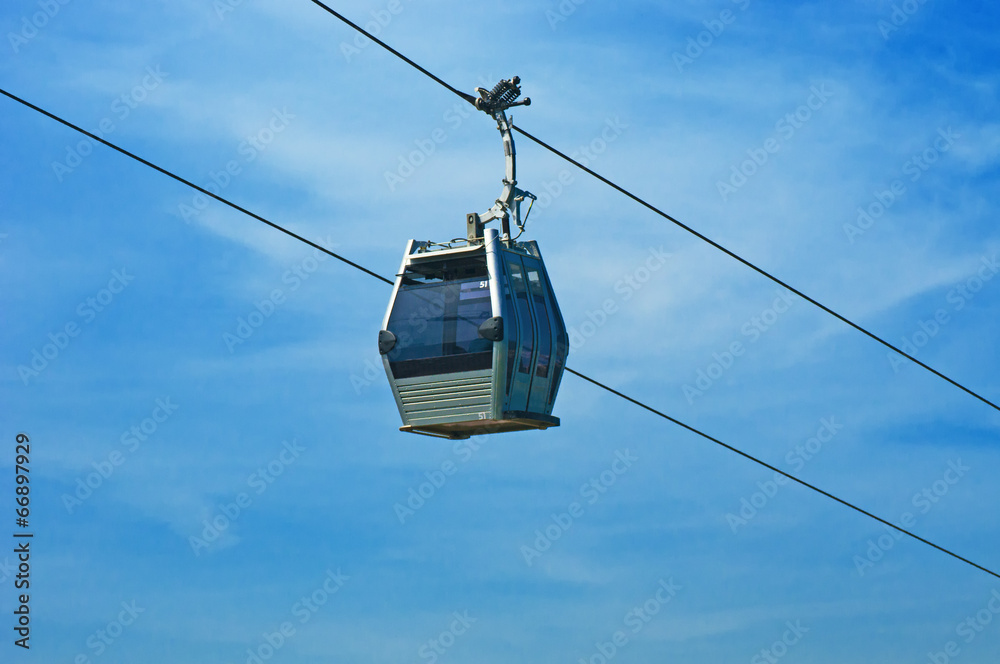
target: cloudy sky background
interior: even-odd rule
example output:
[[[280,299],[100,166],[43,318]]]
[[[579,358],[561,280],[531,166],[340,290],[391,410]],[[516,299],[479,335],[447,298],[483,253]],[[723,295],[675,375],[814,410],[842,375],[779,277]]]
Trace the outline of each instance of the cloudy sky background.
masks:
[[[1000,581],[914,541],[889,541],[880,525],[800,487],[784,486],[762,501],[774,474],[568,375],[556,405],[560,428],[473,440],[477,448],[403,434],[374,342],[390,291],[385,285],[215,202],[201,209],[190,190],[3,97],[0,193],[1,430],[0,499],[13,512],[13,438],[21,430],[32,438],[32,660],[9,642],[15,591],[2,553],[3,661],[243,662],[287,621],[295,630],[267,662],[431,662],[432,644],[464,611],[476,622],[437,658],[443,662],[598,662],[617,629],[628,635],[614,661],[752,661],[765,648],[789,662],[922,662],[954,642],[960,662],[995,662],[1000,636],[989,602]],[[401,0],[396,15],[382,0],[333,4],[359,23],[392,16],[380,33],[390,43],[463,91],[518,74],[533,105],[513,113],[518,125],[567,152],[596,144],[592,167],[893,343],[919,342],[917,357],[996,402],[1000,395],[996,342],[1000,281],[989,266],[999,252],[998,9],[988,3],[935,0],[903,6],[887,2],[562,2]],[[465,212],[486,210],[501,190],[502,154],[494,123],[307,1],[70,2],[37,17],[45,3],[15,1],[0,12],[1,87],[91,130],[110,127],[109,139],[200,184],[224,182],[223,195],[386,276],[395,272],[407,238],[443,240],[463,234]],[[540,196],[528,226],[542,250],[568,326],[579,334],[569,365],[895,522],[911,512],[916,532],[987,567],[998,568],[998,412],[912,364],[890,362],[883,347],[800,300],[776,315],[777,286],[518,136],[519,184]],[[522,551],[575,500],[585,512],[529,566]],[[402,524],[396,508],[443,466],[456,471]],[[626,452],[636,459],[592,505],[580,489]],[[680,589],[638,632],[626,620],[670,580]],[[250,502],[206,548],[191,544],[242,492]],[[280,303],[243,344],[226,340],[277,289]],[[348,580],[322,607],[302,615],[295,606],[339,571]],[[768,144],[779,149],[725,196],[718,185]],[[78,332],[34,375],[23,368],[71,323]],[[145,609],[112,643],[96,647],[124,603]],[[445,137],[400,184],[386,180],[437,132]],[[615,286],[640,271],[654,251],[671,255],[638,291]],[[831,420],[840,428],[808,461],[794,452]],[[895,188],[886,210],[860,233],[847,226]],[[732,525],[744,499],[763,505],[745,524]],[[737,341],[742,353],[722,372],[713,367]],[[790,623],[806,630],[792,646],[778,646]],[[69,499],[89,477],[99,486],[77,504]],[[960,625],[978,612],[991,623],[975,633]],[[590,323],[608,299],[617,311],[599,326]],[[153,428],[158,399],[177,409]],[[116,272],[132,280],[107,303]],[[622,128],[611,142],[594,144],[609,124]],[[282,472],[269,485],[258,480],[268,463]],[[700,372],[718,376],[694,395]],[[934,504],[913,498],[937,486]]]

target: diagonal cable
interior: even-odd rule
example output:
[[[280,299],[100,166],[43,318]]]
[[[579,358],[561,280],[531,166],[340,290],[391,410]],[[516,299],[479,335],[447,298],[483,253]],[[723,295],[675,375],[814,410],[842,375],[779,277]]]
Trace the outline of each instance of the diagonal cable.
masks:
[[[540,146],[579,168],[636,202],[777,284],[789,290],[813,305],[940,378],[994,409],[1000,411],[999,405],[923,362],[872,332],[772,274],[680,221],[650,203],[521,128],[514,126],[513,129]],[[319,0],[310,0],[315,4],[444,87],[473,105],[475,101],[473,97],[459,90],[333,9]]]
[[[386,50],[469,103],[475,105],[475,98],[470,95],[459,90],[403,54],[343,15],[319,0],[310,0],[315,4],[379,45]]]
[[[393,282],[362,266],[308,239],[212,192],[96,135],[1,88],[0,93],[52,119],[112,149],[208,196],[273,228],[341,261],[389,284]]]
[[[566,366],[566,371],[604,390],[706,439],[757,464],[775,472],[805,487],[885,525],[899,532],[936,549],[958,560],[1000,579],[999,574],[948,549],[932,542],[879,516],[778,468],[756,457],[695,428],[615,389]]]
[[[566,371],[627,401],[661,417],[753,462],[776,472],[807,488],[900,532],[999,579],[1000,575],[964,557],[896,525],[868,511],[779,469],[735,447],[730,445],[614,389],[567,366]],[[213,194],[185,179],[129,151],[98,137],[91,133],[0,88],[0,93],[82,134],[92,138],[126,156],[196,190],[201,192],[247,215],[313,247],[385,283],[393,285],[393,281],[374,272],[270,221],[220,196]]]

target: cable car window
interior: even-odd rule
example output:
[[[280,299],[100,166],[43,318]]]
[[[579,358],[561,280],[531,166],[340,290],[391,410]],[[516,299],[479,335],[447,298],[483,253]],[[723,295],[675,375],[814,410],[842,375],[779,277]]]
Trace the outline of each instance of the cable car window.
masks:
[[[488,278],[439,280],[435,283],[421,284],[415,279],[400,287],[386,328],[398,338],[397,345],[388,355],[393,374],[399,378],[488,369],[492,366],[492,342],[481,337],[478,332],[479,325],[492,316]],[[434,274],[423,274],[432,278]]]
[[[530,293],[533,300],[538,321],[538,358],[536,364],[536,376],[543,378],[548,377],[550,353],[552,338],[550,327],[548,309],[546,303],[546,294],[538,269],[526,266]]]
[[[403,276],[404,285],[424,284],[475,278],[488,279],[488,273],[485,259],[481,257],[459,257],[423,263],[414,263],[408,266]]]
[[[510,271],[510,282],[516,302],[521,350],[518,366],[518,372],[525,373],[530,373],[533,348],[533,339],[532,322],[527,288],[522,267],[519,260],[513,256],[508,264]]]
[[[556,351],[553,363],[553,371],[554,373],[547,400],[550,405],[554,402],[559,383],[560,375],[563,368],[563,359],[566,355],[568,348],[567,338],[563,335],[557,335],[555,340],[556,344]]]
[[[511,285],[505,281],[503,285],[503,290],[505,314],[505,335],[507,343],[507,357],[506,380],[505,384],[509,387],[512,383],[517,356],[517,352],[519,335],[516,323],[516,314],[514,306],[514,302],[511,290]]]
[[[555,344],[552,365],[553,376],[547,401],[550,406],[554,401],[563,369],[564,362],[569,350],[569,341],[566,329],[553,292],[551,288],[551,283],[546,282],[546,285],[554,311],[555,328],[552,335]]]

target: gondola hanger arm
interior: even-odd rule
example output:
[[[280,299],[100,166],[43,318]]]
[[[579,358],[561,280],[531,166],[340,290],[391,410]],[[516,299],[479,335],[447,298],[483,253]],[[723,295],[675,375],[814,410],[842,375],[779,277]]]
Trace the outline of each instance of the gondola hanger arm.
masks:
[[[483,236],[483,227],[489,222],[499,219],[501,223],[501,240],[510,241],[510,221],[512,216],[517,227],[523,229],[523,222],[520,215],[520,204],[526,197],[534,201],[535,196],[516,187],[516,154],[513,136],[513,123],[505,111],[513,106],[530,105],[531,101],[528,97],[518,100],[521,93],[519,76],[509,79],[501,80],[493,89],[488,91],[484,88],[475,88],[480,97],[473,100],[476,108],[488,114],[495,119],[503,142],[505,158],[505,174],[502,191],[492,207],[484,213],[467,215],[467,233],[469,241],[480,240]]]

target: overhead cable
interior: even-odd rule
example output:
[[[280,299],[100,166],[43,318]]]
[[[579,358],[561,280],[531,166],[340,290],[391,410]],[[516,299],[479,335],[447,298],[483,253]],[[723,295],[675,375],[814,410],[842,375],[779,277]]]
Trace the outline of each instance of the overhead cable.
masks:
[[[636,202],[777,284],[787,289],[820,309],[933,374],[994,409],[1000,411],[999,405],[920,360],[862,326],[856,323],[764,269],[680,221],[647,201],[519,127],[514,125],[513,129],[540,146],[579,168]],[[346,17],[319,0],[310,0],[315,4],[376,43],[394,55],[469,103],[475,105],[475,99],[415,62]]]
[[[660,411],[607,385],[566,366],[566,371],[625,400],[731,451],[757,464],[774,471],[803,486],[952,557],[1000,579],[999,574],[956,553],[894,524],[872,513],[776,467]],[[221,196],[214,194],[184,178],[96,135],[1,88],[0,93],[17,102],[107,146],[126,156],[222,203],[333,257],[389,285],[394,285],[393,281],[359,264],[329,250]]]

